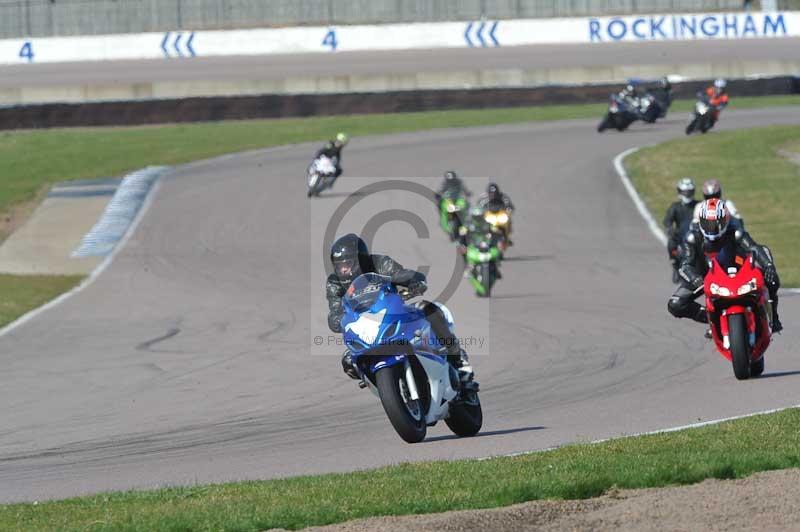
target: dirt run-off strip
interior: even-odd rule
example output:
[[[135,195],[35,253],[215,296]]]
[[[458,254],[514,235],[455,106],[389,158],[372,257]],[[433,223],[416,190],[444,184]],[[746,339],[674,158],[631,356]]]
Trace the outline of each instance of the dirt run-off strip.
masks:
[[[796,489],[800,484],[800,468],[761,473],[739,480],[708,480],[690,486],[634,490],[611,490],[604,496],[592,499],[559,501],[551,500],[530,502],[497,509],[459,511],[417,516],[384,517],[364,519],[331,526],[306,529],[325,532],[406,531],[431,532],[534,531],[586,530],[599,531],[654,531],[683,530],[725,531],[730,530],[759,532],[800,530],[800,495]]]

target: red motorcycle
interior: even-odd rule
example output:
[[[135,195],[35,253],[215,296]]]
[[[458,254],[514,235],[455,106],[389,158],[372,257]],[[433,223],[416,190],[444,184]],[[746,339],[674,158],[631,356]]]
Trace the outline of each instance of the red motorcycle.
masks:
[[[745,257],[735,257],[735,266],[725,269],[717,261],[716,257],[711,259],[708,273],[705,277],[704,288],[706,303],[713,339],[720,354],[732,363],[735,376],[739,380],[761,375],[764,370],[764,354],[771,341],[771,304],[761,270],[755,265],[752,255]]]

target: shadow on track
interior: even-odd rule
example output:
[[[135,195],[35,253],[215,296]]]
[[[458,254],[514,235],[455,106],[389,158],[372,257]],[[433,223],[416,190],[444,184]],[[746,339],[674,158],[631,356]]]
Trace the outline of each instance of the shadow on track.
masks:
[[[503,262],[529,262],[547,260],[554,260],[556,255],[520,255],[518,256],[503,257]]]
[[[800,375],[800,370],[793,371],[786,371],[769,373],[763,374],[758,377],[753,377],[758,380],[764,379],[783,377]]]
[[[521,299],[537,297],[542,297],[548,295],[543,293],[525,293],[521,294],[514,294],[496,295],[492,295],[492,299],[498,300],[511,299]]]
[[[540,426],[532,426],[530,427],[523,427],[511,429],[500,430],[480,432],[471,438],[476,438],[490,436],[498,436],[523,432],[544,430],[548,427]],[[468,439],[466,438],[461,438],[455,435],[446,435],[440,436],[426,438],[423,443],[450,440],[463,439]]]
[[[338,193],[331,192],[327,193],[323,192],[317,197],[318,199],[335,198],[344,198],[352,196],[356,197],[360,197],[366,195],[362,192],[336,192]]]

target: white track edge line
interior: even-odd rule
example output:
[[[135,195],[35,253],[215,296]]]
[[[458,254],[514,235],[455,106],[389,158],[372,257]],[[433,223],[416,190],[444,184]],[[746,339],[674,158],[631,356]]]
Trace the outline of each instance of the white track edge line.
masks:
[[[533,451],[524,451],[487,457],[478,459],[478,461],[529,455],[551,451],[570,445],[595,445],[616,440],[620,440],[638,437],[664,434],[710,426],[732,421],[781,412],[794,409],[800,408],[800,404],[799,405],[777,408],[734,416],[695,423],[668,428],[639,433],[627,434],[622,434],[617,436],[585,442],[578,441],[574,442]]]
[[[614,167],[619,177],[640,214],[644,219],[653,235],[665,246],[667,245],[667,239],[666,235],[659,225],[634,187],[624,167],[623,162],[626,157],[638,151],[641,147],[633,147],[617,155],[613,160]],[[787,292],[795,294],[800,294],[800,288],[781,288],[781,292]]]
[[[111,264],[116,256],[125,246],[137,228],[146,213],[149,209],[156,194],[161,185],[161,177],[170,170],[167,168],[157,179],[149,191],[139,211],[122,238],[116,245],[110,254],[77,286],[39,307],[30,311],[4,327],[0,331],[0,338],[4,337],[23,325],[49,310],[58,306],[73,296],[82,291],[93,283]]]

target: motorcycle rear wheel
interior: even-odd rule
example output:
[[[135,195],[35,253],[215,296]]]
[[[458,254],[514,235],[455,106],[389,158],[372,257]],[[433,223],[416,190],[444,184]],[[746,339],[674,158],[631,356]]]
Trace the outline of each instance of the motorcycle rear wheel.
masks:
[[[739,380],[746,380],[750,378],[751,374],[751,368],[750,347],[748,341],[748,336],[744,314],[733,314],[728,317],[729,337],[733,368],[735,377]]]
[[[382,404],[390,422],[400,437],[408,443],[416,443],[424,440],[426,436],[427,426],[424,412],[420,401],[408,399],[405,381],[405,366],[398,364],[387,368],[379,370],[376,375],[376,382]]]
[[[470,437],[476,435],[480,430],[482,426],[482,410],[477,391],[469,400],[451,405],[449,417],[444,420],[446,424],[454,434],[460,437]]]

